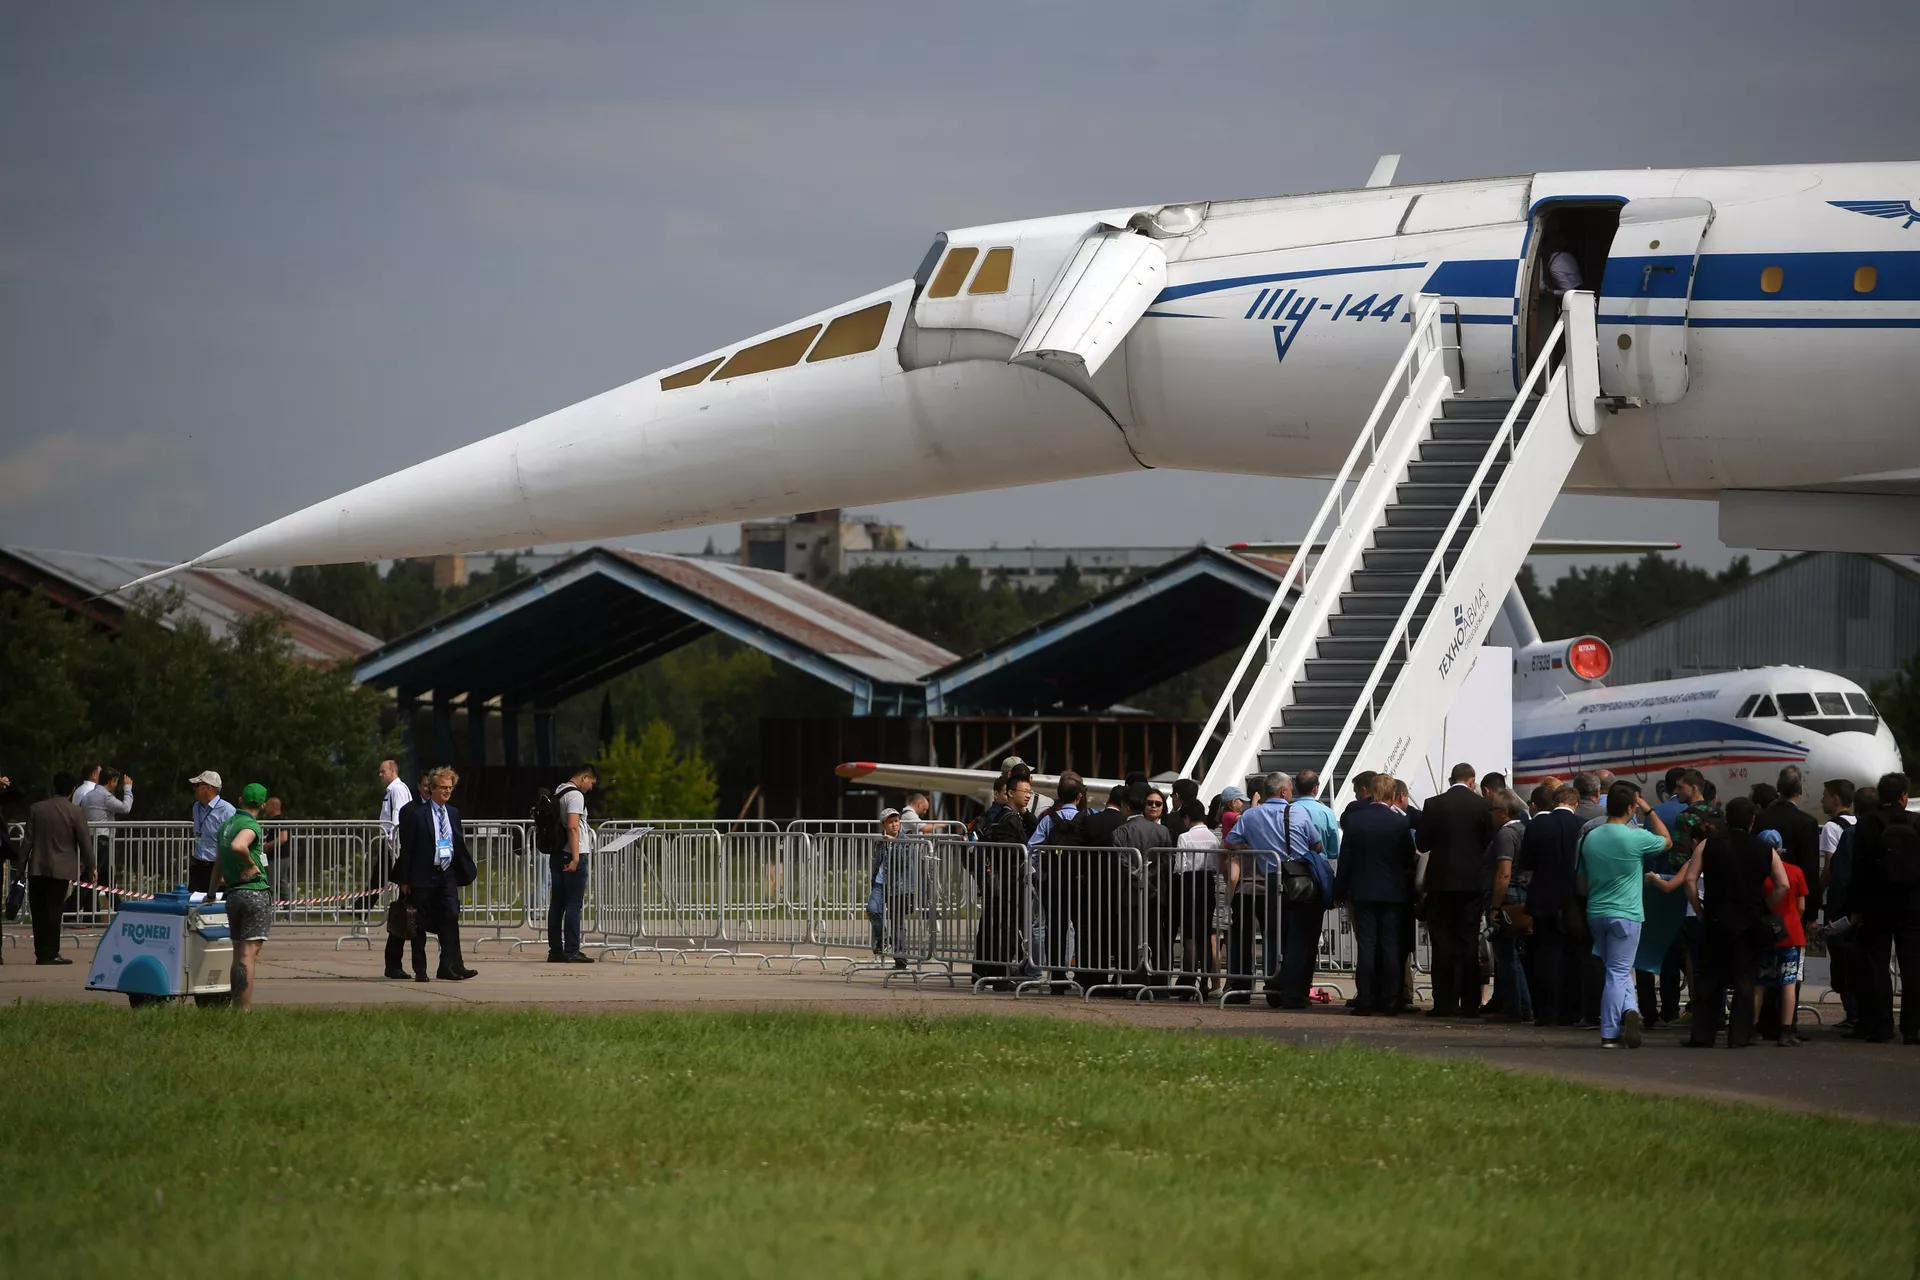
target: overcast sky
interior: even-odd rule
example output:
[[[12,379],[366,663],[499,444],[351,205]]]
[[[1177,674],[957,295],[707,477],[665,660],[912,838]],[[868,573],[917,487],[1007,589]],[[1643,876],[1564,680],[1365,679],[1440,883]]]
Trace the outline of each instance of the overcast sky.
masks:
[[[1241,3],[835,4],[178,3],[10,2],[0,8],[0,541],[179,559],[346,488],[909,274],[940,228],[1085,208],[1357,186],[1383,151],[1404,152],[1403,181],[1555,169],[1916,158],[1920,4],[1294,5]],[[1310,519],[1321,485],[1159,472],[877,507],[925,545],[1180,544],[1295,535]],[[1722,563],[1711,504],[1563,497],[1547,529],[1558,536],[1676,538],[1693,560]],[[734,543],[730,526],[642,539],[668,549]]]

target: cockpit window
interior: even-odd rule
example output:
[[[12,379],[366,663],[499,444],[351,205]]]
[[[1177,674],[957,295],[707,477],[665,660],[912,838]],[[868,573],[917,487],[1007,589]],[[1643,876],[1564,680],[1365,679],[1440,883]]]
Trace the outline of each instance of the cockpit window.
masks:
[[[1867,695],[1863,693],[1848,693],[1846,697],[1852,711],[1857,715],[1870,716],[1877,716],[1877,710]]]
[[[1735,714],[1735,718],[1746,718],[1750,716],[1759,700],[1761,695],[1756,694],[1747,696]]]
[[[962,246],[951,249],[942,263],[927,291],[927,296],[934,298],[944,298],[956,296],[965,282],[979,254],[978,247]]]
[[[1826,735],[1847,732],[1876,733],[1879,725],[1878,716],[1863,696],[1830,691],[1819,693],[1782,693],[1777,695],[1780,713],[1792,726]],[[1866,706],[1864,713],[1849,703],[1850,695]]]
[[[1779,714],[1770,695],[1763,695],[1751,714],[1756,718],[1773,718],[1778,716]]]
[[[1783,693],[1778,696],[1779,709],[1782,715],[1789,718],[1800,716],[1812,716],[1818,712],[1813,695],[1806,693]]]

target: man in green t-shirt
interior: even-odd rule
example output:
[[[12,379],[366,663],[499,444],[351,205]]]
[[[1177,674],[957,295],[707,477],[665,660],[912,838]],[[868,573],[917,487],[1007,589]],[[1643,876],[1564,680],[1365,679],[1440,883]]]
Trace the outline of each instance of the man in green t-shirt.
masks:
[[[250,1009],[259,952],[268,936],[273,908],[268,869],[268,854],[258,816],[268,797],[264,785],[254,782],[243,788],[239,810],[223,825],[217,843],[213,888],[226,887],[225,899],[233,954],[231,983],[234,1001],[241,1010]]]
[[[1671,841],[1665,826],[1632,783],[1615,781],[1606,794],[1606,821],[1581,836],[1578,847],[1578,864],[1596,951],[1604,964],[1605,980],[1601,1002],[1602,1048],[1617,1048],[1623,1040],[1630,1049],[1642,1045],[1644,1025],[1638,1006],[1632,969],[1644,920],[1643,889],[1646,856],[1670,848]],[[1648,825],[1646,830],[1629,824],[1637,812]]]

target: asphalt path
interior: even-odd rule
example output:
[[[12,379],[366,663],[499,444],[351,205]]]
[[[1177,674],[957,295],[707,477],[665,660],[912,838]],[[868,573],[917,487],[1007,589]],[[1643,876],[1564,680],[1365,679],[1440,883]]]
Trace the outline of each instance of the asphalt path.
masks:
[[[1339,1004],[1281,1012],[1259,1004],[1221,1008],[1184,1002],[976,995],[930,974],[918,983],[879,971],[856,972],[852,981],[816,965],[699,954],[673,961],[645,956],[586,965],[549,965],[541,940],[514,952],[505,940],[467,938],[467,961],[480,972],[473,981],[419,983],[385,979],[379,950],[359,940],[341,943],[326,931],[287,928],[278,932],[265,949],[256,1002],[260,1007],[423,1007],[449,1010],[521,1006],[580,1013],[768,1009],[812,1009],[880,1016],[967,1014],[1063,1017],[1213,1034],[1249,1035],[1314,1048],[1350,1045],[1445,1059],[1469,1059],[1516,1071],[1552,1075],[1609,1087],[1920,1125],[1920,1046],[1845,1043],[1831,1028],[1802,1025],[1811,1042],[1789,1049],[1765,1043],[1739,1050],[1679,1048],[1685,1029],[1653,1030],[1640,1050],[1601,1050],[1597,1033],[1433,1019],[1418,1014],[1389,1019],[1352,1017]],[[124,1004],[124,997],[83,989],[95,937],[68,940],[72,966],[35,966],[26,930],[14,926],[0,945],[0,1006],[24,1000]]]

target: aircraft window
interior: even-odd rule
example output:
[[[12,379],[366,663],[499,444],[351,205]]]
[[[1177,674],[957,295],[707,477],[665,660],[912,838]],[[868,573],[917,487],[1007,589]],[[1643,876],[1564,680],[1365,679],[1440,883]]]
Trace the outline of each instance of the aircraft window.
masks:
[[[798,363],[820,331],[821,325],[815,324],[742,349],[734,353],[712,377],[716,381],[786,368]]]
[[[1810,716],[1817,714],[1817,707],[1813,695],[1806,693],[1782,693],[1778,698],[1780,713],[1785,717]]]
[[[1654,729],[1652,743],[1657,746],[1661,743],[1664,726],[1656,726]]]
[[[1779,293],[1783,287],[1784,279],[1784,270],[1779,266],[1768,266],[1761,272],[1760,285],[1763,293],[1772,294]]]
[[[975,247],[957,247],[950,250],[927,291],[929,297],[944,298],[958,295],[980,251]]]
[[[1009,287],[1013,250],[1009,247],[998,247],[989,250],[984,259],[968,290],[969,295],[1006,293]]]
[[[837,317],[831,322],[807,358],[809,363],[871,351],[878,347],[885,329],[891,304],[883,302],[862,310]]]
[[[1856,714],[1866,716],[1877,716],[1877,710],[1867,695],[1863,693],[1848,693],[1846,696],[1851,710]]]
[[[1847,715],[1848,711],[1845,694],[1836,692],[1823,692],[1815,695],[1819,706],[1820,713],[1824,715]]]
[[[1745,718],[1750,716],[1759,700],[1761,695],[1749,695],[1735,714],[1735,718]]]
[[[1872,293],[1877,285],[1877,268],[1871,265],[1864,265],[1856,269],[1853,281],[1853,287],[1856,293]]]
[[[1779,714],[1775,707],[1772,697],[1763,695],[1752,713],[1755,718],[1777,718]]]
[[[722,363],[723,356],[715,358],[662,378],[661,383],[662,390],[672,390],[699,384],[715,369]]]

